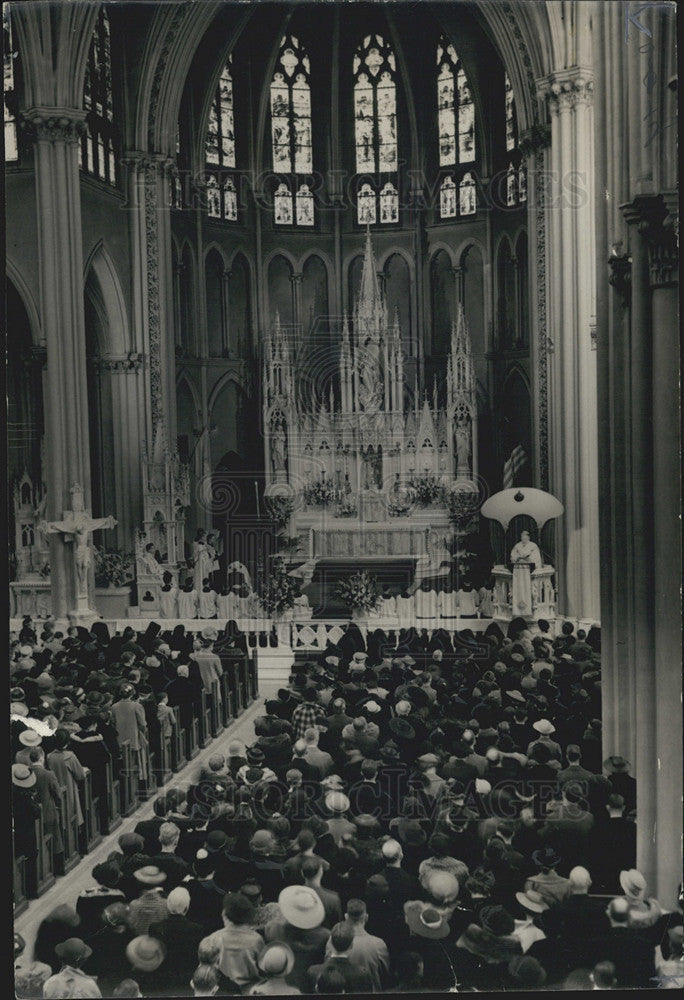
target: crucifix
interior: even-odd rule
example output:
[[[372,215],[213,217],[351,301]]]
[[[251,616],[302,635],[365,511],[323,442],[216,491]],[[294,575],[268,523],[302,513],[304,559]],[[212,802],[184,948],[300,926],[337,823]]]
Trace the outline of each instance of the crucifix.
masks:
[[[88,605],[88,571],[91,560],[90,536],[94,530],[115,528],[117,522],[112,516],[96,519],[92,518],[84,507],[84,490],[78,483],[71,488],[72,510],[64,511],[63,521],[51,522],[41,521],[38,526],[40,531],[45,535],[58,533],[64,535],[64,541],[73,543],[73,556],[76,586],[76,614],[93,613]]]

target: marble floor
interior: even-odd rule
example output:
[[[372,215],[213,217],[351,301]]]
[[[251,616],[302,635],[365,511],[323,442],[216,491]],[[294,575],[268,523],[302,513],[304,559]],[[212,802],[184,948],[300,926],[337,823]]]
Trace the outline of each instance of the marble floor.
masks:
[[[96,865],[104,861],[111,852],[117,849],[117,840],[122,833],[132,832],[137,823],[154,815],[151,799],[139,807],[131,816],[124,818],[120,826],[110,834],[71,871],[67,875],[57,878],[55,885],[39,898],[30,901],[27,909],[16,919],[14,928],[25,940],[27,953],[31,952],[37,929],[40,923],[48,913],[61,903],[74,906],[79,893],[84,889],[95,884],[91,872]],[[235,737],[250,745],[255,739],[253,723],[262,710],[263,698],[259,698],[218,737],[214,739],[180,772],[174,776],[163,788],[178,787],[185,788],[190,784],[203,763],[216,753],[226,752],[228,744]]]

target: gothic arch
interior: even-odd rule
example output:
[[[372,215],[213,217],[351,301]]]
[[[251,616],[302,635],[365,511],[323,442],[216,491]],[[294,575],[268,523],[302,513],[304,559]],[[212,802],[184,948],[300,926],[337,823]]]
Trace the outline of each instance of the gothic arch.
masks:
[[[84,288],[87,288],[92,275],[96,279],[106,322],[107,344],[100,344],[100,354],[105,355],[124,355],[131,350],[130,343],[128,318],[125,302],[117,272],[111,256],[101,239],[91,251],[84,269]]]
[[[217,399],[226,386],[230,383],[234,384],[239,392],[241,392],[246,399],[251,395],[249,383],[239,373],[236,369],[229,369],[220,376],[210,391],[207,401],[207,409],[210,415]]]
[[[412,281],[415,277],[415,263],[410,254],[403,247],[397,246],[392,246],[385,251],[379,256],[376,259],[379,271],[384,271],[387,263],[391,257],[396,255],[401,257],[405,261]]]
[[[295,273],[300,269],[294,255],[288,250],[279,247],[271,251],[264,260],[264,267],[267,271],[273,261],[278,257],[283,257],[289,264],[292,272]]]
[[[7,278],[10,280],[23,304],[29,324],[33,346],[39,346],[43,340],[42,336],[40,319],[34,298],[29,286],[18,268],[9,257],[6,257],[5,265]]]
[[[223,262],[223,266],[228,269],[229,265],[229,258],[221,244],[214,240],[204,246],[203,258],[205,266],[210,253],[215,252],[220,256]],[[240,251],[235,251],[234,256]]]
[[[441,251],[445,252],[449,258],[452,266],[456,266],[454,260],[458,259],[454,254],[453,248],[443,241],[431,243],[427,264],[430,267],[435,256]]]

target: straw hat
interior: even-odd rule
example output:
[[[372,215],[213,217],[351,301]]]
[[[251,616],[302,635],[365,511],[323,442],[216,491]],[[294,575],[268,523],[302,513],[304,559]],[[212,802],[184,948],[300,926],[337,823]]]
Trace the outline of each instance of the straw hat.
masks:
[[[153,886],[161,885],[167,879],[167,874],[155,866],[151,865],[140,868],[134,872],[134,876],[137,881],[143,884]]]
[[[548,909],[548,906],[544,900],[544,897],[538,892],[532,889],[522,892],[516,892],[516,899],[523,908],[534,913],[541,913]]]
[[[643,875],[635,869],[621,871],[619,877],[620,885],[627,896],[639,899],[643,899],[646,889],[646,882]]]
[[[350,800],[342,791],[330,791],[325,796],[324,802],[326,807],[329,811],[338,814],[346,813],[350,807]]]
[[[42,741],[41,737],[34,729],[30,728],[21,732],[19,735],[19,740],[25,747],[39,747]]]
[[[165,950],[161,942],[148,935],[140,935],[131,940],[127,946],[126,951],[127,958],[134,969],[145,972],[152,972],[159,968],[165,957]]]
[[[13,784],[19,787],[28,788],[33,787],[36,782],[36,778],[34,774],[27,765],[21,764],[14,764],[12,767],[12,780]]]
[[[533,729],[541,734],[547,736],[553,734],[556,730],[552,723],[546,719],[541,719],[533,723]]]
[[[261,971],[268,976],[287,976],[291,972],[294,965],[295,957],[293,952],[289,945],[275,940],[274,942],[267,944],[260,954],[257,961],[258,966]]]
[[[295,885],[287,887],[280,892],[278,902],[281,912],[289,924],[301,929],[312,929],[320,926],[324,920],[325,912],[323,904],[317,893],[311,887]]]
[[[412,933],[428,939],[441,939],[449,935],[449,926],[444,917],[438,910],[419,901],[410,901],[404,904],[405,921]]]

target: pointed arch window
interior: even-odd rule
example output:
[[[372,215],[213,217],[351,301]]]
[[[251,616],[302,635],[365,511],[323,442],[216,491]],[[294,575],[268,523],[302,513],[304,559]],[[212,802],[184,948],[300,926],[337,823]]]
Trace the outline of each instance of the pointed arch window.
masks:
[[[233,57],[231,53],[222,69],[209,110],[209,117],[205,139],[205,163],[208,176],[207,183],[207,212],[209,217],[233,221],[238,220],[236,185],[234,175],[236,159],[235,114],[233,76]],[[215,182],[210,185],[211,178]]]
[[[15,64],[18,59],[18,54],[15,50],[12,29],[9,3],[3,3],[4,85],[4,128],[5,162],[16,162],[19,158],[18,137],[16,121],[15,77]]]
[[[297,192],[296,199],[296,215],[297,225],[302,226],[314,226],[314,214],[313,195],[308,185],[302,184]]]
[[[395,186],[391,182],[387,182],[383,187],[380,193],[380,217],[382,223],[393,223],[398,221],[398,192]]]
[[[360,225],[371,225],[376,223],[377,216],[376,205],[376,194],[369,183],[363,183],[360,188],[357,197],[357,220]]]
[[[506,151],[510,152],[516,148],[518,143],[517,126],[517,119],[514,94],[511,82],[507,72],[504,80],[505,102],[505,129]]]
[[[506,206],[515,206],[517,202],[517,195],[516,172],[515,168],[512,163],[510,163],[507,171],[506,182]]]
[[[286,183],[280,183],[276,189],[274,197],[274,215],[276,224],[285,225],[291,225],[293,222],[293,203],[292,194]]]
[[[175,150],[175,161],[171,173],[171,207],[177,209],[182,209],[183,205],[183,200],[182,185],[179,173],[179,163],[181,150],[180,135],[180,124],[177,120],[176,127]]]
[[[448,176],[443,179],[440,188],[440,217],[443,219],[456,217],[457,213],[456,190],[456,186],[452,177]]]
[[[276,173],[290,175],[291,181],[287,188],[290,201],[290,212],[283,212],[283,201],[279,210],[274,200],[274,216],[276,224],[285,224],[285,217],[291,225],[296,217],[296,225],[314,225],[313,195],[302,175],[307,177],[312,174],[313,166],[310,62],[304,47],[296,37],[290,34],[283,37],[270,90],[272,153],[273,169]],[[296,214],[293,219],[291,189],[296,190]]]
[[[115,123],[113,99],[111,45],[111,33],[107,9],[102,5],[95,25],[89,53],[84,82],[84,107],[86,111],[86,131],[82,139],[80,155],[81,169],[95,177],[113,186],[117,184],[117,166],[119,147],[119,138]]]
[[[392,48],[381,35],[375,33],[365,36],[353,59],[354,122],[356,173],[374,175],[380,192],[379,196],[370,184],[362,183],[357,194],[357,217],[359,222],[374,224],[378,218],[378,206],[380,223],[395,223],[399,221],[397,184],[398,154],[396,77],[396,60]],[[372,211],[370,204],[371,195],[373,199]],[[384,183],[380,189],[381,179]]]
[[[474,104],[467,77],[453,45],[443,36],[437,46],[437,106],[440,167],[475,162],[476,156]]]
[[[521,162],[518,172],[518,199],[521,204],[527,201],[527,176],[525,163]]]
[[[476,213],[477,203],[475,182],[470,172],[464,175],[459,187],[459,208],[461,216],[471,215]]]

